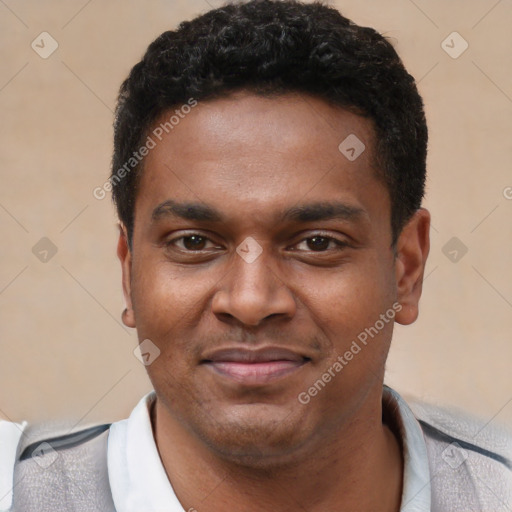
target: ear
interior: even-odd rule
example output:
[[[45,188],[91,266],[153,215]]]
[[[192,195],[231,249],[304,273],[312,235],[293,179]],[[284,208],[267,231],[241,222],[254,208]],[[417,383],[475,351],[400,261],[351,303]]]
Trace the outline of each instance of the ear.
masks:
[[[417,319],[419,310],[418,306],[422,291],[422,286],[425,266],[430,247],[429,233],[430,229],[430,214],[425,208],[419,208],[402,230],[397,241],[395,264],[397,291],[397,299],[403,308],[394,316],[397,322],[404,325],[412,324]]]
[[[120,232],[117,249],[117,255],[121,263],[122,271],[122,280],[123,292],[126,304],[126,309],[122,316],[122,320],[125,325],[132,328],[136,328],[135,317],[131,296],[131,283],[132,261],[132,257],[128,242],[128,238],[127,231],[124,225],[120,222],[119,226]]]

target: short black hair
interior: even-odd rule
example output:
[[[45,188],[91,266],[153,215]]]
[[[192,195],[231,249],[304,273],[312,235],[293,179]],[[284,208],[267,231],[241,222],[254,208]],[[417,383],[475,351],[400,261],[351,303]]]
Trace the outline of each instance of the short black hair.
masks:
[[[141,61],[134,66],[120,89],[114,126],[114,149],[110,181],[119,218],[127,229],[130,246],[133,234],[135,202],[144,160],[133,156],[143,145],[155,121],[170,109],[196,102],[228,96],[232,92],[244,90],[266,96],[295,92],[309,94],[372,119],[376,137],[375,151],[376,167],[390,194],[391,206],[391,226],[394,245],[403,226],[420,206],[424,194],[428,135],[422,100],[419,94],[413,77],[408,73],[393,46],[372,28],[358,26],[334,9],[319,2],[305,4],[292,0],[252,0],[245,2],[231,3],[180,24],[177,30],[163,32],[148,48]]]

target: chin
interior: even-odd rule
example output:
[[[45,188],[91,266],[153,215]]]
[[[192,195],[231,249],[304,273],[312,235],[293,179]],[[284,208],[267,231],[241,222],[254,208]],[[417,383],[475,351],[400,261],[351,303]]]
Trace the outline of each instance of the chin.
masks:
[[[310,436],[304,417],[303,411],[292,412],[279,408],[279,413],[273,408],[266,405],[257,406],[253,405],[238,406],[235,410],[228,410],[221,414],[209,415],[208,420],[192,428],[203,442],[219,457],[232,463],[247,467],[264,469],[293,463],[304,445]]]

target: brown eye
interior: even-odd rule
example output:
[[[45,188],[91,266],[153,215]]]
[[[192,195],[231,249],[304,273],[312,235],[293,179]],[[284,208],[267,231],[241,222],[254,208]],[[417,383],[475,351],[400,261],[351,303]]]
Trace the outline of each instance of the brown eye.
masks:
[[[327,249],[332,239],[326,237],[320,236],[314,236],[316,237],[309,238],[307,239],[307,243],[309,248],[314,251],[323,251]]]
[[[214,246],[213,242],[207,237],[196,233],[192,234],[178,237],[167,241],[165,245],[169,248],[175,247],[183,252],[188,252],[201,251],[209,249]],[[212,246],[208,246],[209,243]]]
[[[316,235],[311,237],[305,238],[300,242],[297,245],[300,251],[322,252],[326,252],[332,249],[338,250],[346,248],[348,244],[342,241],[335,238],[328,236],[320,235]],[[302,244],[302,248],[300,247]]]
[[[184,248],[188,250],[203,250],[207,240],[205,237],[197,235],[190,235],[192,236],[182,237],[183,243]]]

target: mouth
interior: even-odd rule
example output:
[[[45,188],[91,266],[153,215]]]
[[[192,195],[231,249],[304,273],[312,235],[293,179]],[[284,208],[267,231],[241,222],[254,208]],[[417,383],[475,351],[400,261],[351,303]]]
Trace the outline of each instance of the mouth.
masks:
[[[278,380],[295,373],[311,360],[309,357],[286,349],[274,347],[270,347],[258,350],[238,349],[226,349],[218,350],[208,355],[200,362],[217,374],[241,384],[252,386],[260,386]]]

